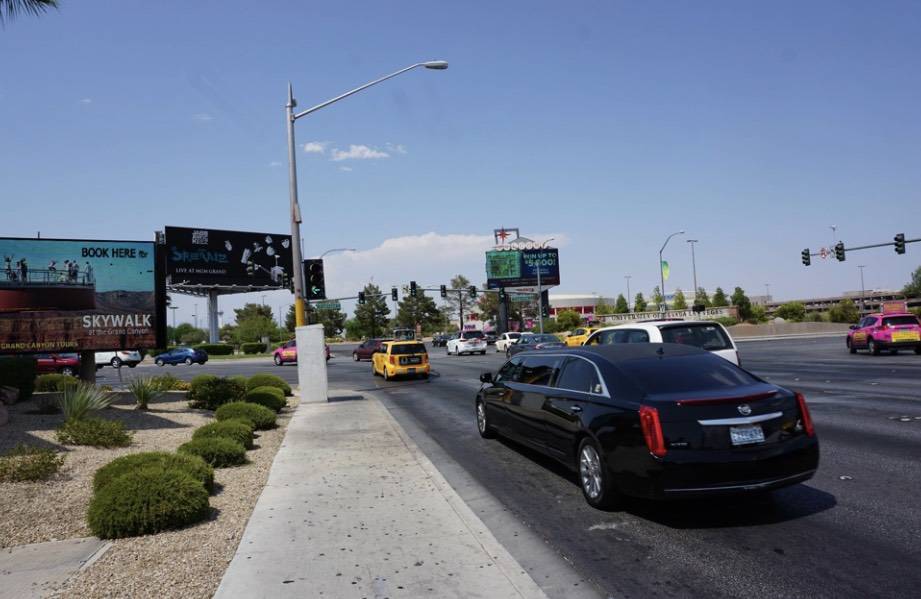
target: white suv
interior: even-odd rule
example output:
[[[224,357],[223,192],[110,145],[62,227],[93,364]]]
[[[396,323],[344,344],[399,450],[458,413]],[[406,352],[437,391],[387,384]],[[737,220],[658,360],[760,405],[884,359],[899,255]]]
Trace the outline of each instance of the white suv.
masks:
[[[495,344],[496,352],[507,352],[510,346],[516,343],[520,338],[522,334],[517,332],[507,332],[501,334]]]
[[[596,330],[584,343],[585,346],[621,343],[675,343],[695,346],[713,353],[737,365],[740,364],[737,347],[727,330],[720,323],[708,321],[657,320],[650,321],[626,323]]]
[[[109,365],[115,368],[120,368],[123,364],[133,368],[142,361],[142,357],[138,351],[133,350],[127,351],[101,352],[95,352],[95,362],[97,369]]]
[[[479,353],[485,355],[487,347],[484,333],[481,331],[463,331],[457,338],[453,338],[448,341],[446,345],[446,351],[448,355],[454,354],[459,355],[466,353]]]

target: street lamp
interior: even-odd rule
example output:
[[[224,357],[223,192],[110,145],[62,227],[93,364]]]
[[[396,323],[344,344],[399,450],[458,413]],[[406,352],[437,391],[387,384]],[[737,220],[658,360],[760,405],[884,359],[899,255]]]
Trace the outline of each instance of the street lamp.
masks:
[[[294,265],[294,286],[296,326],[304,326],[305,304],[303,290],[303,278],[301,252],[299,245],[296,241],[300,239],[300,224],[302,220],[298,199],[296,169],[296,158],[294,124],[296,120],[379,83],[416,68],[420,67],[436,70],[443,70],[448,68],[448,63],[444,61],[428,61],[414,64],[370,82],[299,113],[293,111],[297,104],[293,96],[293,87],[289,82],[286,108],[286,115],[289,161],[289,180],[290,212],[293,246],[292,257]]]
[[[865,314],[866,311],[865,300],[864,271],[863,270],[867,265],[857,265],[860,272],[861,290],[861,317]]]
[[[335,248],[327,250],[320,255],[318,259],[323,259],[327,255],[331,253],[338,252],[354,252],[358,250],[351,248]]]
[[[631,295],[630,290],[630,280],[632,277],[632,275],[625,275],[624,278],[626,279],[627,291],[627,298],[628,312],[630,309],[630,299]]]
[[[542,335],[544,333],[543,322],[543,309],[542,296],[541,273],[541,267],[538,260],[537,270],[538,305],[539,307],[538,313],[539,321],[539,331]],[[556,238],[549,238],[540,244],[541,247],[545,247],[549,242],[554,240]]]
[[[665,311],[668,309],[667,304],[664,282],[664,272],[662,266],[662,255],[665,248],[672,237],[678,235],[685,234],[685,230],[680,230],[680,231],[670,234],[665,241],[659,252],[659,265],[661,285],[660,289],[660,293]]]
[[[697,293],[698,290],[696,274],[695,244],[700,240],[690,239],[686,241],[690,244],[692,257],[693,286],[694,298],[694,302],[695,306],[698,302]]]

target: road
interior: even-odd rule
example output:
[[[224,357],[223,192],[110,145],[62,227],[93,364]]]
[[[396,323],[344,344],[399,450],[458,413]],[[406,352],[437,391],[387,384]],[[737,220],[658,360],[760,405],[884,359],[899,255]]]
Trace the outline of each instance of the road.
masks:
[[[601,512],[587,506],[572,474],[526,449],[509,442],[481,440],[476,432],[472,402],[481,371],[498,368],[504,358],[499,355],[447,357],[441,349],[432,350],[433,377],[428,381],[384,381],[370,375],[370,364],[351,362],[348,347],[338,346],[328,371],[331,387],[360,390],[379,398],[456,488],[470,488],[470,482],[504,506],[504,514],[480,514],[499,540],[514,554],[516,528],[506,525],[510,517],[569,561],[580,577],[606,597],[916,597],[921,580],[921,510],[917,506],[921,480],[921,356],[905,353],[894,356],[848,355],[840,339],[742,342],[740,351],[744,367],[771,381],[806,393],[821,443],[822,459],[815,479],[775,493],[773,499],[727,499],[659,504],[631,501],[619,512]],[[272,371],[294,381],[294,367],[275,368],[269,364],[213,362],[203,368],[170,368],[175,374],[209,371],[221,374]],[[553,596],[567,596],[531,569],[533,577]],[[529,555],[515,555],[528,568]]]

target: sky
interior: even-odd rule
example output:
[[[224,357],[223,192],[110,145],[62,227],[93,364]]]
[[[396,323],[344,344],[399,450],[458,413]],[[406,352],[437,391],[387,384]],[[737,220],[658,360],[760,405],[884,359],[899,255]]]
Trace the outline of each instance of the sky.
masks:
[[[363,284],[447,283],[457,272],[481,282],[494,228],[510,227],[560,248],[561,293],[622,293],[629,274],[632,293],[658,284],[658,251],[667,235],[679,230],[664,252],[671,269],[667,289],[693,287],[689,239],[695,239],[698,285],[762,295],[768,283],[775,299],[801,298],[859,289],[861,263],[867,288],[900,288],[921,261],[921,243],[899,257],[891,247],[852,253],[844,263],[816,258],[808,269],[799,263],[802,248],[887,242],[898,232],[921,238],[921,126],[919,122],[921,5],[916,2],[518,2],[218,2],[61,0],[60,9],[38,18],[24,16],[0,28],[0,111],[0,236],[148,240],[165,225],[289,233],[287,154],[283,108],[290,80],[301,110],[417,61],[446,59],[448,71],[416,69],[296,121],[297,161],[305,257],[343,246],[359,251],[327,256],[326,275],[329,296],[354,295]],[[203,300],[178,296],[178,321],[204,320]],[[221,298],[225,316],[246,301],[262,302],[261,293]],[[293,302],[289,292],[272,292],[263,300],[277,311]]]

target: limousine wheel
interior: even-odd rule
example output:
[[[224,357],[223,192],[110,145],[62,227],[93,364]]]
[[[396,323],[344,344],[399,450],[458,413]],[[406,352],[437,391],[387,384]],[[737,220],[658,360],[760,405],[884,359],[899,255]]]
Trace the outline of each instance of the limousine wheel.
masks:
[[[282,361],[280,356],[277,354],[276,354],[273,359],[274,362],[276,366],[280,366],[282,365]]]
[[[481,401],[477,401],[476,406],[476,413],[478,430],[481,437],[488,439],[495,437],[495,432],[489,424],[487,420],[487,415],[485,405],[485,403]]]
[[[585,438],[579,446],[579,478],[584,497],[591,506],[600,509],[607,509],[613,507],[616,501],[616,493],[612,487],[603,461],[595,443],[591,438]]]

